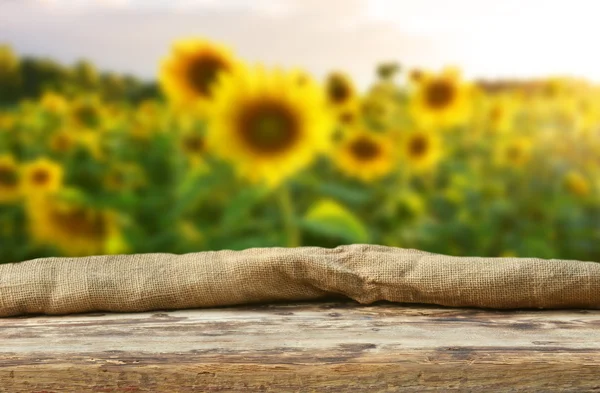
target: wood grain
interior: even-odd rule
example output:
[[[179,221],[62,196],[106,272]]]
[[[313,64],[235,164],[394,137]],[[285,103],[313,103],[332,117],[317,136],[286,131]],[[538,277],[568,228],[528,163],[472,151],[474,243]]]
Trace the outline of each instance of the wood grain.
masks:
[[[0,392],[304,392],[376,392],[417,391],[559,391],[572,392],[600,391],[600,310],[529,310],[503,311],[380,303],[368,306],[348,301],[295,303],[127,314],[87,314],[55,317],[43,316],[0,319]]]

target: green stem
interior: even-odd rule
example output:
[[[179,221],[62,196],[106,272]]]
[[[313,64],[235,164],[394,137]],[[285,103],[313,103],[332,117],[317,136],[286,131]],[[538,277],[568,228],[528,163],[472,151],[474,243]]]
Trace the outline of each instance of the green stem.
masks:
[[[282,214],[287,238],[287,247],[299,247],[301,244],[301,234],[299,229],[295,223],[295,213],[289,189],[286,185],[282,185],[278,193],[278,199]]]

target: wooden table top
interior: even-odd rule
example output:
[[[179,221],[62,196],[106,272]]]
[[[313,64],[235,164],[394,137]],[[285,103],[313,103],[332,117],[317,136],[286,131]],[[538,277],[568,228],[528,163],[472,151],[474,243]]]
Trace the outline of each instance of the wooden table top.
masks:
[[[600,390],[600,310],[527,310],[503,311],[385,303],[363,305],[350,301],[308,302],[124,314],[100,313],[63,316],[39,316],[0,319],[0,392],[246,392],[372,392],[419,391],[568,391],[579,392]]]

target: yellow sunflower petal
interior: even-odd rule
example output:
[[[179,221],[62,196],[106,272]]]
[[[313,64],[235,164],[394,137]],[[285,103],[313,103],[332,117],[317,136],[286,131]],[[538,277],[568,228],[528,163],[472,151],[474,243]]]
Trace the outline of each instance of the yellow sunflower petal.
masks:
[[[32,238],[36,243],[55,246],[62,251],[65,255],[72,256],[97,255],[115,251],[111,241],[118,238],[119,232],[116,217],[112,212],[96,210],[63,200],[57,194],[47,195],[29,201],[27,205],[27,211],[29,228]]]
[[[470,97],[470,91],[469,86],[462,84],[458,79],[458,75],[453,71],[446,71],[440,75],[423,75],[419,82],[415,91],[411,99],[410,107],[411,113],[416,122],[422,127],[434,127],[446,128],[464,124],[468,119],[471,114]]]
[[[63,169],[61,165],[47,158],[40,158],[36,160],[25,164],[22,169],[23,174],[22,181],[22,187],[25,197],[36,197],[41,194],[46,193],[54,193],[61,189],[63,180]]]
[[[11,203],[17,201],[21,196],[20,179],[18,165],[12,155],[0,155],[0,204]]]
[[[354,177],[366,182],[373,181],[382,177],[391,172],[394,162],[391,139],[388,136],[362,131],[351,132],[339,146],[334,158],[339,169],[348,176]]]
[[[207,102],[211,101],[213,87],[220,74],[231,72],[236,68],[238,60],[234,58],[230,51],[223,46],[201,39],[189,39],[176,42],[173,44],[171,56],[163,61],[160,68],[159,81],[162,88],[170,99],[177,105],[188,107],[196,106],[202,110]]]
[[[298,86],[295,72],[285,73],[281,71],[270,72],[259,66],[251,68],[241,67],[238,71],[222,76],[214,91],[214,103],[210,106],[207,140],[207,147],[217,155],[233,164],[240,175],[252,181],[263,181],[273,187],[311,163],[317,154],[327,149],[333,128],[331,120],[325,108],[325,100],[320,90],[310,82]]]
[[[440,137],[433,133],[420,130],[416,130],[401,136],[400,139],[402,155],[408,169],[413,172],[422,172],[430,170],[438,163],[441,157],[441,142]]]

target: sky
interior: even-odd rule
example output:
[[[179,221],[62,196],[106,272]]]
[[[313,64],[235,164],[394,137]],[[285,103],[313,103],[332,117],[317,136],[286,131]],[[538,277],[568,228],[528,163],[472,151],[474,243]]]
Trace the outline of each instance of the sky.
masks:
[[[362,90],[375,79],[374,69],[379,62],[395,61],[407,68],[415,67],[438,70],[447,65],[459,65],[467,78],[523,78],[553,75],[572,75],[600,82],[600,57],[597,53],[594,37],[600,37],[600,25],[597,21],[600,9],[600,1],[588,0],[251,0],[0,0],[0,43],[8,43],[20,54],[47,56],[68,64],[82,57],[93,61],[100,69],[131,73],[147,79],[156,78],[161,59],[168,55],[172,42],[178,38],[203,37],[225,44],[246,61],[281,67],[303,67],[321,79],[331,70],[343,70],[352,76]]]

